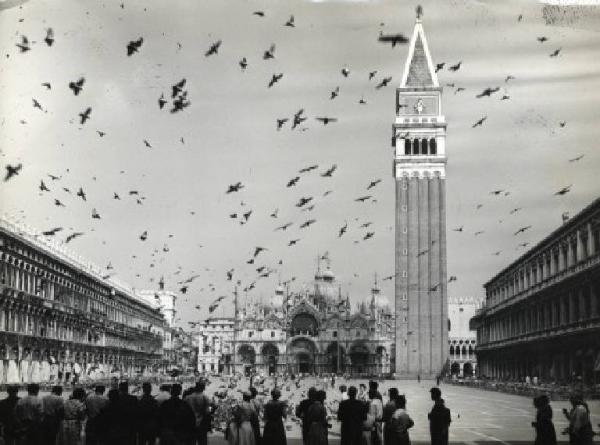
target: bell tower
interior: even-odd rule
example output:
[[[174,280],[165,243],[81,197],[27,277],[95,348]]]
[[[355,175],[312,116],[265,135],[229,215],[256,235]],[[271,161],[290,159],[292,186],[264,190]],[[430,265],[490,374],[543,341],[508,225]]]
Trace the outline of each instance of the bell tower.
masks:
[[[442,89],[439,85],[427,43],[422,22],[422,10],[419,5],[401,83],[396,92],[396,117],[393,126],[393,142],[395,147],[394,170],[396,193],[395,246],[395,286],[396,342],[395,373],[398,378],[433,378],[441,372],[447,360],[448,348],[446,258],[445,174],[447,157],[445,149],[446,123],[442,113],[441,100]]]

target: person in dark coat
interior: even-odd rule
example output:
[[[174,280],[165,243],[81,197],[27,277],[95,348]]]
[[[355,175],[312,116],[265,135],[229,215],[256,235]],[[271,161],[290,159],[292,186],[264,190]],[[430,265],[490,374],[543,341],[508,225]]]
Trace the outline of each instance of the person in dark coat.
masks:
[[[542,395],[534,398],[533,403],[537,411],[536,415],[536,419],[532,424],[536,432],[536,437],[534,445],[556,445],[557,443],[556,433],[552,419],[553,413],[547,395]]]
[[[285,403],[280,401],[281,391],[276,388],[271,391],[272,399],[264,406],[264,416],[265,424],[263,432],[263,443],[270,445],[286,445],[287,443],[283,420],[286,416],[287,407]]]
[[[15,385],[11,385],[6,388],[9,397],[0,401],[0,423],[2,430],[2,435],[5,445],[16,445],[17,441],[17,423],[15,415],[15,407],[20,398],[17,396],[19,389],[19,387]]]
[[[171,390],[171,398],[160,405],[159,412],[159,419],[160,441],[160,445],[186,445],[193,440],[195,429],[195,415],[189,405],[179,398],[182,391],[181,385],[177,383],[172,385]]]
[[[302,420],[302,435],[303,443],[306,445],[306,439],[309,427],[310,426],[307,421],[307,413],[310,406],[315,400],[316,395],[317,391],[315,387],[309,387],[307,395],[307,399],[303,400],[296,406],[295,415]]]
[[[428,416],[430,427],[431,445],[448,445],[449,426],[451,422],[451,417],[450,410],[445,406],[444,401],[441,396],[441,390],[436,387],[430,389],[431,398],[434,402],[432,409]]]
[[[139,420],[138,415],[138,399],[134,396],[129,394],[129,390],[128,381],[119,382],[118,388],[119,394],[118,400],[116,404],[117,418],[116,417],[118,436],[118,444],[128,445],[135,443]]]
[[[356,387],[352,386],[348,389],[348,400],[344,400],[340,402],[338,412],[338,419],[341,423],[341,445],[361,445],[362,441],[362,433],[363,423],[367,416],[367,406],[363,401],[356,400],[357,392]]]
[[[324,404],[326,399],[326,391],[320,390],[315,392],[313,403],[310,405],[306,414],[306,418],[308,426],[306,437],[306,445],[328,445],[328,429],[331,425],[328,424],[327,417],[327,412]]]
[[[393,428],[392,417],[398,406],[396,402],[399,395],[398,389],[394,387],[388,390],[389,399],[388,403],[384,406],[383,411],[383,416],[382,420],[384,424],[383,430],[383,434],[384,444],[387,445],[393,444],[392,437],[393,439]]]
[[[63,389],[62,386],[57,385],[52,388],[51,394],[47,395],[42,398],[43,417],[42,424],[41,436],[43,444],[51,445],[55,445],[57,437],[64,415],[64,400],[62,396]]]
[[[144,382],[142,386],[143,395],[141,397],[138,404],[139,426],[138,434],[139,440],[138,445],[154,445],[158,434],[158,403],[152,395],[152,385],[148,382]]]

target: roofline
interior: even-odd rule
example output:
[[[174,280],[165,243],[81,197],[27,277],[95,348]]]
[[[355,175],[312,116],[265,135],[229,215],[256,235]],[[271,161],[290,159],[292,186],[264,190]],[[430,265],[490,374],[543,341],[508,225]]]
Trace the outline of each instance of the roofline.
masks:
[[[439,87],[439,82],[434,69],[427,41],[421,19],[417,17],[411,38],[408,55],[406,60],[401,82],[400,84],[400,88],[407,88],[406,84],[408,77],[410,65],[411,64],[414,53],[417,37],[419,34],[421,37],[424,51],[431,78],[434,85],[434,87]]]
[[[596,207],[600,208],[600,197],[598,197],[585,207],[581,211],[557,228],[527,251],[520,256],[504,268],[484,284],[483,287],[487,288],[491,283],[499,278],[518,263],[519,263],[529,257],[534,256],[533,252],[538,251],[543,246],[550,243],[551,240],[557,237],[561,233],[569,231],[573,226],[578,224],[580,220],[587,216],[590,212],[594,211]]]
[[[28,233],[24,227],[21,233],[11,230],[11,226],[18,226],[0,217],[0,231],[14,238],[33,249],[40,251],[45,255],[80,274],[111,289],[133,302],[143,306],[152,311],[158,309],[137,295],[135,289],[127,289],[124,284],[114,282],[112,279],[105,279],[100,276],[95,274],[93,269],[87,270],[84,268],[83,259],[71,258],[68,253],[53,250],[52,246],[48,245],[41,239],[36,239],[35,235]]]

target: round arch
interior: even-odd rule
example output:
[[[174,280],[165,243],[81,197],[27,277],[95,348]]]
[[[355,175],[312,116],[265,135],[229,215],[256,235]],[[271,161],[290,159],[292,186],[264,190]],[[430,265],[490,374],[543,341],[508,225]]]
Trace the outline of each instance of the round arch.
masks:
[[[471,377],[473,374],[473,365],[470,363],[472,362],[465,362],[463,366],[463,376],[467,377]]]
[[[367,372],[369,357],[370,352],[366,344],[362,343],[354,343],[350,349],[350,359],[352,368],[352,372],[360,374]]]
[[[304,337],[300,337],[292,340],[287,348],[288,360],[292,372],[297,373],[314,373],[315,359],[317,352],[317,348],[315,344],[311,339]]]
[[[276,345],[272,343],[267,343],[263,345],[261,350],[261,354],[263,358],[263,362],[269,375],[275,374],[277,371],[277,365],[278,361],[279,351]]]
[[[300,335],[305,335],[314,336],[318,334],[318,323],[315,317],[309,313],[303,312],[294,316],[291,323],[291,336]]]
[[[331,372],[336,373],[342,372],[345,370],[346,354],[345,348],[337,342],[331,342],[327,347],[325,353],[326,353],[327,361],[330,367]]]
[[[453,362],[455,363],[452,363],[450,371],[451,373],[451,375],[459,375],[460,373],[460,364],[457,362]]]

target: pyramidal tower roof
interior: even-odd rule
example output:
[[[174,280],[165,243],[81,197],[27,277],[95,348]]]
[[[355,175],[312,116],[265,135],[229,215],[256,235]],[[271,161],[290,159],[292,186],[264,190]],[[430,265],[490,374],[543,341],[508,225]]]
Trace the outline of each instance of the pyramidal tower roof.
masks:
[[[414,28],[410,42],[409,50],[400,87],[414,88],[439,87],[437,76],[434,67],[428,47],[421,18],[422,14],[422,10],[419,6],[417,9],[417,16]]]

